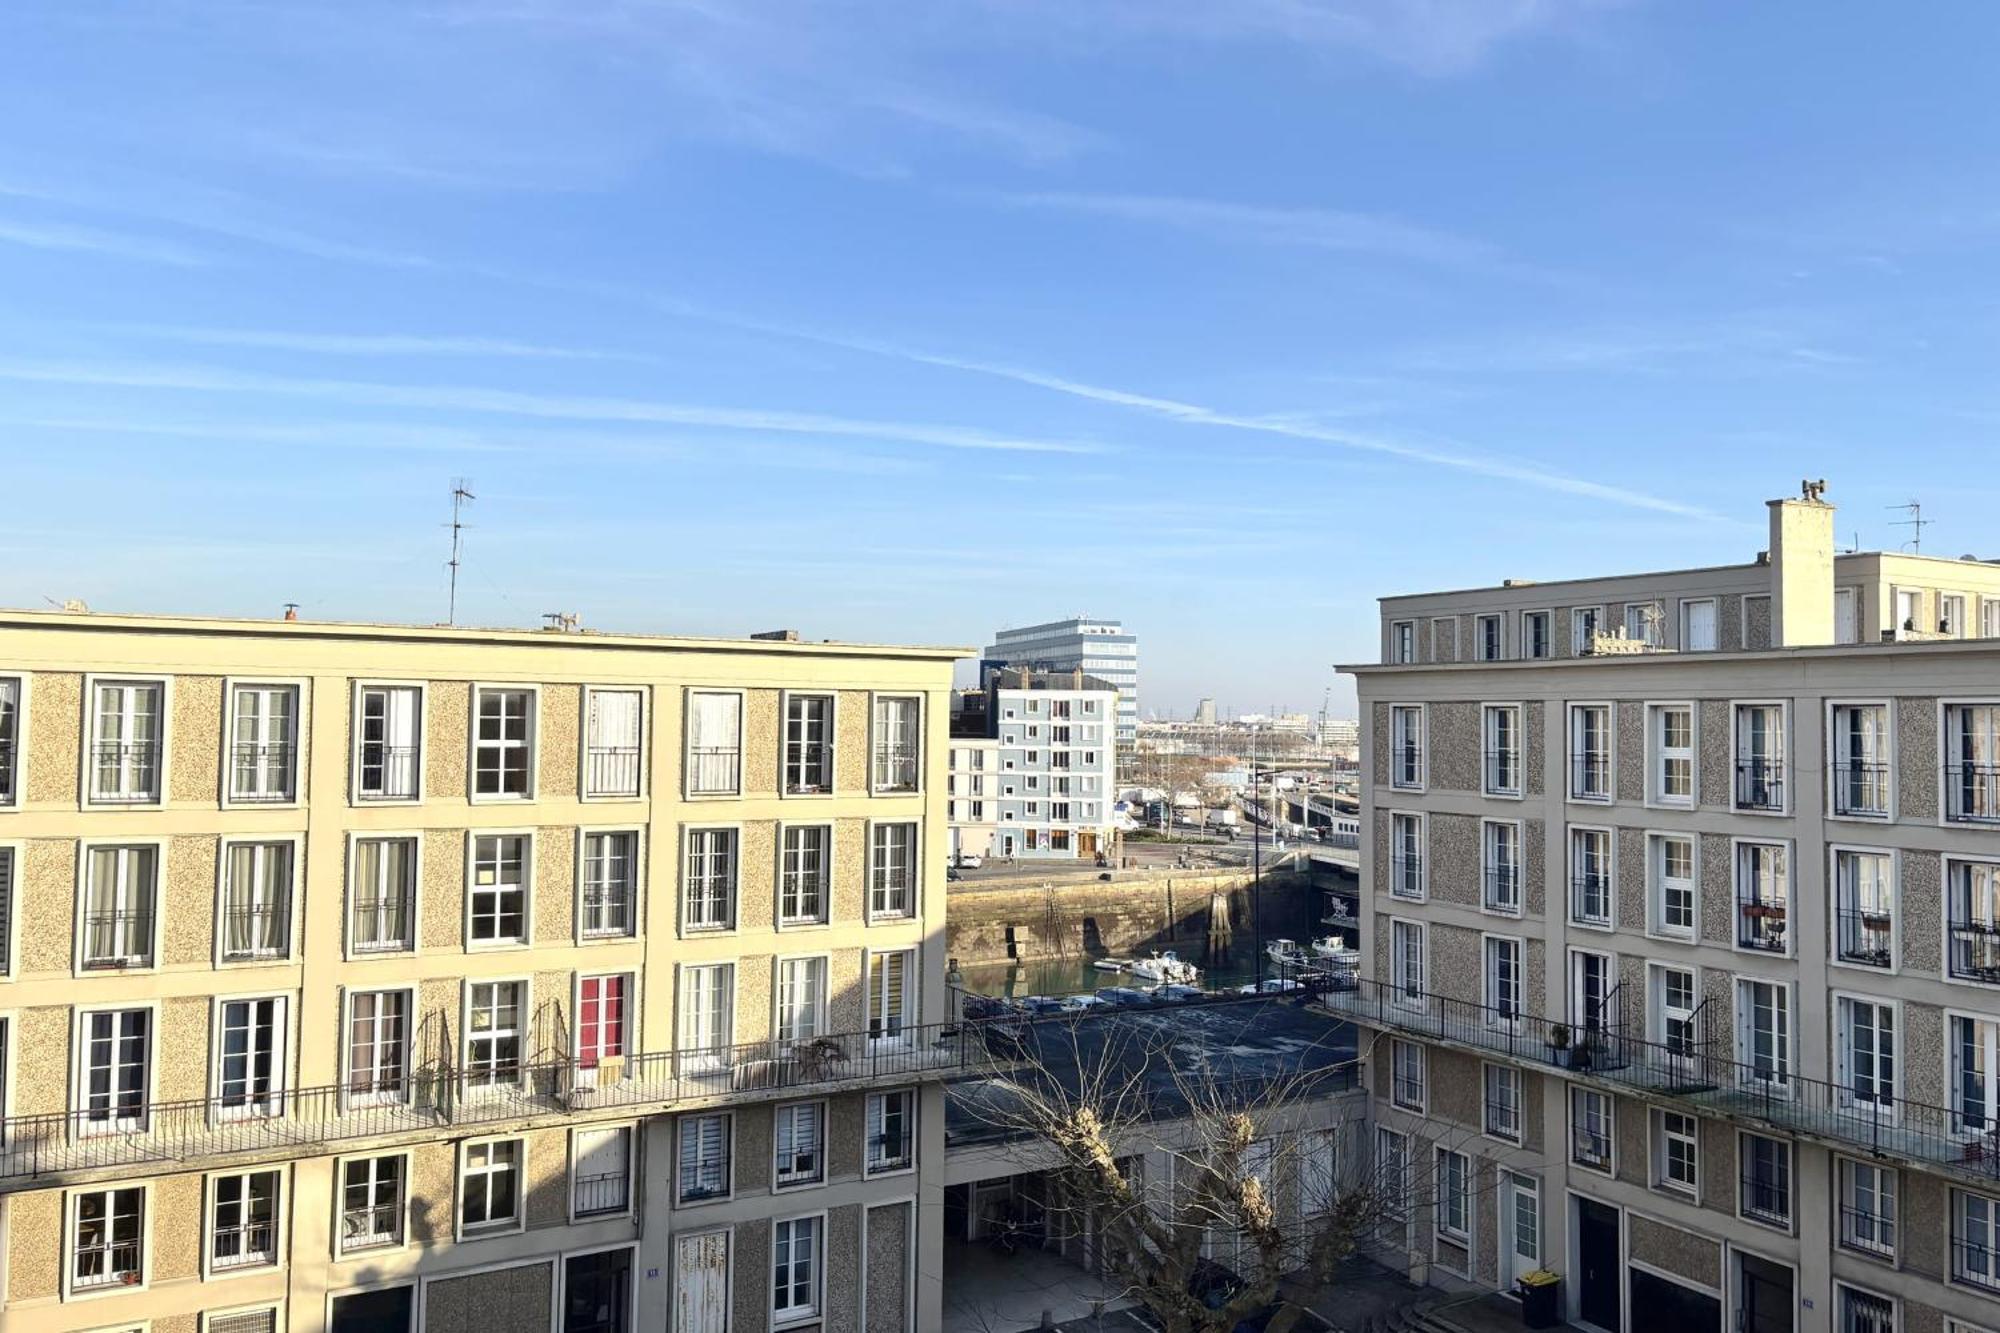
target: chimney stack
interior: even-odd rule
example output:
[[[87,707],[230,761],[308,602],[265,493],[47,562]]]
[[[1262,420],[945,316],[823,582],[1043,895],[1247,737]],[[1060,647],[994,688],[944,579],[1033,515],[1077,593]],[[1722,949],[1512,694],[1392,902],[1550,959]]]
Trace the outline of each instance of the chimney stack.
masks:
[[[1769,501],[1769,560],[1771,583],[1771,645],[1775,647],[1830,645],[1835,641],[1834,608],[1834,506],[1822,500],[1826,482],[1804,481],[1800,497]]]

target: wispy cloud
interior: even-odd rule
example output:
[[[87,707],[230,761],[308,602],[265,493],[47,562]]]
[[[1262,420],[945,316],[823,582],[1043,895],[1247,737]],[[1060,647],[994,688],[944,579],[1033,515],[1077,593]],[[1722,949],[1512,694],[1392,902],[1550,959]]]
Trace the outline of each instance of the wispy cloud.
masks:
[[[1494,268],[1506,263],[1501,253],[1488,243],[1381,215],[1320,208],[1284,208],[1178,196],[1109,193],[1011,192],[990,196],[1009,206],[1098,216],[1192,231],[1239,242],[1305,247],[1372,255],[1461,268]]]
[[[206,256],[169,242],[89,227],[58,223],[42,223],[0,219],[0,243],[44,250],[73,252],[87,255],[190,267],[206,266],[210,261]]]
[[[104,326],[116,331],[189,344],[259,348],[342,356],[449,356],[570,360],[652,361],[657,358],[634,352],[565,347],[488,337],[408,334],[342,334],[144,324],[117,324]]]
[[[259,375],[209,368],[15,360],[0,362],[0,379],[22,382],[207,393],[272,395],[340,402],[355,406],[462,412],[554,420],[666,424],[740,431],[868,439],[891,443],[960,450],[1061,454],[1103,453],[1103,446],[1086,442],[1009,436],[949,425],[872,420],[783,410],[710,407],[608,397],[551,395],[471,386],[426,386]]]

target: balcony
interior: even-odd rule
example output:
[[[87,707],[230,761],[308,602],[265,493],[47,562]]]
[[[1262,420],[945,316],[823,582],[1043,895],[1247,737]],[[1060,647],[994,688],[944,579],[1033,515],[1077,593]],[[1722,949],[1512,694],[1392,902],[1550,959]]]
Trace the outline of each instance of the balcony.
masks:
[[[149,966],[152,961],[153,918],[151,911],[129,910],[85,912],[81,920],[81,966],[88,970],[111,970]]]
[[[1326,1011],[1368,1027],[1438,1043],[1602,1089],[1630,1094],[1884,1159],[1895,1160],[1994,1188],[2000,1187],[2000,1120],[1980,1121],[1947,1107],[1898,1098],[1893,1106],[1858,1099],[1852,1087],[1787,1072],[1783,1078],[1717,1053],[1707,1033],[1707,1004],[1688,1021],[1694,1036],[1685,1042],[1660,1042],[1629,1034],[1617,995],[1607,1001],[1605,1027],[1578,1032],[1562,1022],[1531,1014],[1508,1015],[1483,1004],[1428,992],[1409,993],[1386,982],[1362,979],[1351,988],[1324,992],[1317,1001]],[[1990,1280],[2000,1287],[2000,1267]]]
[[[641,752],[637,745],[625,746],[592,746],[587,750],[585,767],[586,793],[593,797],[638,797],[640,790]]]
[[[716,1048],[671,1050],[630,1056],[619,1073],[603,1066],[586,1072],[575,1060],[527,1065],[505,1086],[490,1086],[490,1071],[457,1069],[441,1063],[400,1074],[381,1094],[357,1096],[343,1083],[290,1090],[282,1097],[282,1113],[245,1118],[221,1098],[135,1103],[121,1111],[116,1134],[86,1111],[6,1116],[0,1126],[0,1193],[88,1179],[117,1179],[140,1167],[153,1171],[276,1161],[342,1144],[342,1152],[460,1132],[509,1133],[540,1126],[608,1123],[704,1106],[776,1101],[810,1090],[852,1090],[995,1073],[1019,1059],[1019,1035],[1005,1019],[903,1026],[895,1035],[831,1034],[775,1052],[769,1040]],[[344,1216],[344,1249],[373,1230],[348,1231]]]
[[[1833,764],[1831,788],[1834,814],[1847,817],[1886,818],[1889,812],[1888,789],[1888,765],[1880,761],[1843,761]]]
[[[1988,762],[1947,764],[1945,771],[1947,805],[1946,817],[1949,822],[1982,825],[2000,825],[2000,764]]]
[[[734,795],[740,791],[741,765],[741,750],[735,747],[691,748],[688,754],[688,788],[691,795]]]
[[[1735,809],[1763,812],[1782,812],[1785,808],[1785,794],[1782,762],[1776,759],[1754,757],[1737,761],[1736,767]]]
[[[231,747],[230,801],[237,804],[288,803],[294,799],[295,747],[289,743],[272,744],[238,744]]]

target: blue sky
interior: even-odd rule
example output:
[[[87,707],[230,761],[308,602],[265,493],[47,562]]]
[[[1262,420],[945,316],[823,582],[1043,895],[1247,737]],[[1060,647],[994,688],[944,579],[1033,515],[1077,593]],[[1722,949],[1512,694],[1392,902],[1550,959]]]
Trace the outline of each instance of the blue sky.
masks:
[[[1991,63],[2000,17],[1990,5],[1651,4],[1585,0],[965,0],[781,5],[707,0],[25,0],[0,27],[0,449],[12,499],[0,537],[0,605],[82,596],[95,608],[429,620],[442,617],[450,479],[475,490],[460,621],[524,625],[565,609],[600,627],[981,644],[993,628],[1080,612],[1121,616],[1142,638],[1144,707],[1318,708],[1336,663],[1374,654],[1373,597],[1396,591],[1746,558],[1762,545],[1761,501],[1826,475],[1845,541],[1897,546],[1891,503],[1924,501],[1927,550],[1991,554],[2000,217]]]

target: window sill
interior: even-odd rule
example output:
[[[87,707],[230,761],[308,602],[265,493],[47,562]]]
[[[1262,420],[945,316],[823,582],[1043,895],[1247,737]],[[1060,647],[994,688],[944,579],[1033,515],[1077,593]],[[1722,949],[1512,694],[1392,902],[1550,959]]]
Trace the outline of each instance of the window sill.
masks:
[[[609,793],[584,791],[579,793],[578,801],[588,804],[642,803],[646,798],[644,791],[628,793]]]
[[[456,1239],[461,1243],[470,1243],[488,1239],[519,1234],[525,1230],[523,1219],[517,1217],[506,1221],[459,1227]]]

